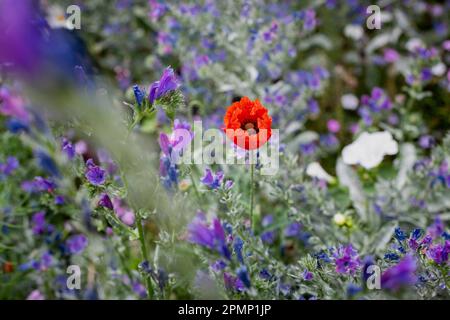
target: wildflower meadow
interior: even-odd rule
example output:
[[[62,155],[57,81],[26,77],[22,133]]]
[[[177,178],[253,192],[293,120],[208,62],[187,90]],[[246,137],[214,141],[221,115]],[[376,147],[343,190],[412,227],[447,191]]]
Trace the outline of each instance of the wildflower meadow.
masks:
[[[0,300],[9,300],[335,300],[448,300],[450,296],[450,1],[404,0],[400,1],[332,0],[278,1],[256,0],[169,0],[0,0]],[[270,310],[259,305],[257,314]]]

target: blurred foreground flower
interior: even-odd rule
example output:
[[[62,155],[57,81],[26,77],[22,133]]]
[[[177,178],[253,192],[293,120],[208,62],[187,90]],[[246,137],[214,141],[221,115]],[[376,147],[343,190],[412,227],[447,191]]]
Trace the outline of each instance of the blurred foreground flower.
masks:
[[[417,282],[417,278],[415,274],[417,267],[415,258],[409,255],[407,255],[396,265],[390,268],[383,273],[381,280],[382,288],[392,291],[397,291],[404,286],[408,286],[413,285]]]

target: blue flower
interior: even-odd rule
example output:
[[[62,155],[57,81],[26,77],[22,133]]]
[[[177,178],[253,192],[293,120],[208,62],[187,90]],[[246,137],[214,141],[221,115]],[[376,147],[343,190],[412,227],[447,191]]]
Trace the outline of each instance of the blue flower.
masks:
[[[416,240],[417,240],[422,236],[423,232],[423,230],[419,228],[414,229],[411,233],[410,238]]]
[[[268,280],[268,281],[272,279],[273,277],[273,275],[269,273],[270,272],[266,269],[262,269],[259,274],[260,278],[265,279],[263,280]]]
[[[44,170],[51,175],[58,177],[59,177],[59,171],[56,164],[52,158],[46,153],[42,151],[37,151],[36,154],[37,160],[40,167]]]
[[[276,233],[273,231],[266,231],[261,234],[261,240],[265,243],[271,245],[269,244],[273,244],[276,238]]]
[[[250,288],[251,286],[250,276],[249,275],[246,266],[240,266],[236,271],[238,279],[240,279],[241,280],[245,287]]]
[[[395,229],[395,236],[394,234],[395,238],[399,241],[402,241],[406,239],[407,237],[406,233],[398,227],[396,228]]]
[[[139,86],[135,85],[133,86],[133,90],[136,102],[137,102],[138,106],[141,106],[145,96],[145,92],[138,87]]]
[[[355,284],[351,283],[348,283],[346,291],[347,291],[347,295],[348,297],[352,297],[356,295],[357,294],[362,291],[362,288],[359,286]]]
[[[244,262],[242,252],[243,246],[244,244],[241,238],[240,237],[236,237],[235,241],[234,239],[234,245],[233,243],[234,250],[236,254],[238,260],[242,265]]]
[[[384,255],[384,259],[392,261],[398,261],[400,257],[395,253],[387,253]]]
[[[28,132],[29,130],[29,126],[25,123],[15,118],[9,118],[6,124],[7,129],[11,132],[15,134],[22,132]]]

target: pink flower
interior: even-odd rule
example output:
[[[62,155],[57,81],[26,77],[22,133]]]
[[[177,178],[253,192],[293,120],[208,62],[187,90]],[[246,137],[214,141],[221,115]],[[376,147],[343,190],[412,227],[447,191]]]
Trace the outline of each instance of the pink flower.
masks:
[[[44,296],[41,294],[39,290],[34,290],[28,295],[27,300],[45,300]]]
[[[329,121],[328,119],[327,126],[328,130],[332,133],[336,133],[339,132],[341,127],[339,121],[338,121],[334,119],[330,119]]]

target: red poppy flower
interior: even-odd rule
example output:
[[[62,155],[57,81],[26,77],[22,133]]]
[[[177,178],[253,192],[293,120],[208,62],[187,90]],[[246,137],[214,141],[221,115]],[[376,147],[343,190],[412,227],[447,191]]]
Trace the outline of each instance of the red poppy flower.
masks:
[[[227,137],[240,147],[247,150],[257,149],[269,140],[271,136],[271,130],[272,118],[269,116],[268,111],[258,100],[252,101],[247,97],[243,97],[239,102],[236,102],[229,106],[225,115],[224,120],[225,128]]]

